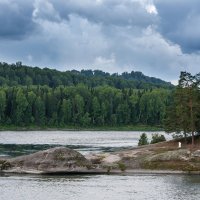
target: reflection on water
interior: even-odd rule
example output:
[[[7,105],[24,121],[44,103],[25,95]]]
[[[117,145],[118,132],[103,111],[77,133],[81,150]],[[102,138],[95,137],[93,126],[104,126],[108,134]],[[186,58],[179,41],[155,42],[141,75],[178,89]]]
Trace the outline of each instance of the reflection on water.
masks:
[[[10,199],[15,200],[42,200],[46,199],[51,200],[64,200],[68,199],[73,200],[86,200],[91,199],[100,200],[104,199],[109,200],[123,200],[121,199],[130,200],[168,200],[181,200],[185,199],[190,200],[200,199],[200,193],[199,189],[200,185],[200,176],[167,175],[125,175],[127,176],[110,175],[76,176],[16,176],[0,177],[0,200],[6,200]]]

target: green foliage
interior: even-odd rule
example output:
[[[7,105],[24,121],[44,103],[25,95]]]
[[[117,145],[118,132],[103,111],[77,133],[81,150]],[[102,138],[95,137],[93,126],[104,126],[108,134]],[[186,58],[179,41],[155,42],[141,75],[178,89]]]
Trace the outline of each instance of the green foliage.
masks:
[[[54,88],[51,88],[47,86],[34,86],[24,87],[20,86],[10,87],[5,86],[0,88],[0,125],[4,125],[29,126],[33,125],[42,126],[80,126],[84,127],[119,126],[125,126],[143,124],[143,125],[156,126],[161,125],[165,114],[165,109],[167,100],[170,94],[168,90],[158,89],[150,91],[137,91],[130,93],[130,90],[122,90],[107,86],[103,86],[94,88],[90,88],[79,86],[74,86],[66,87],[62,86]],[[145,95],[149,96],[153,95],[155,98],[162,99],[162,105],[163,109],[157,109],[161,105],[160,101],[154,101],[152,108],[143,108],[151,104],[152,98],[144,98]]]
[[[147,145],[148,143],[149,145],[148,140],[146,133],[142,133],[142,135],[140,137],[138,144],[138,146]]]
[[[151,144],[153,144],[166,141],[166,140],[165,136],[161,134],[155,133],[156,134],[152,134],[152,137]]]
[[[170,84],[155,78],[149,78],[138,72],[124,73],[121,75],[107,73],[97,70],[94,71],[90,70],[60,72],[55,70],[34,68],[23,66],[20,61],[15,65],[9,65],[5,63],[0,63],[0,125],[3,126],[35,127],[33,126],[48,127],[108,127],[141,125],[150,126],[161,126],[166,114],[166,106],[170,98],[171,92],[167,88],[171,88]]]
[[[0,91],[0,122],[2,123],[4,120],[4,114],[6,106],[6,93],[4,91]]]
[[[121,171],[125,171],[126,169],[126,165],[124,163],[120,162],[119,161],[118,166]]]
[[[185,72],[181,72],[178,86],[173,93],[172,98],[172,104],[168,107],[167,112],[167,116],[165,120],[165,130],[170,133],[175,132],[176,132],[179,136],[181,132],[185,137],[189,134],[193,135],[192,136],[192,144],[194,144],[194,134],[199,132],[200,130],[200,114],[199,116],[200,110],[200,89],[199,91],[200,83],[200,74],[195,74],[197,75],[193,76],[189,73]]]
[[[25,86],[36,85],[40,85],[44,86],[45,85],[53,88],[57,87],[61,85],[66,86],[75,86],[80,84],[84,84],[88,87],[95,87],[99,86],[108,85],[119,89],[132,88],[140,89],[159,88],[173,88],[173,86],[169,83],[156,78],[146,76],[140,72],[136,72],[132,71],[130,74],[126,72],[121,75],[117,74],[111,74],[98,70],[85,70],[77,71],[75,70],[63,72],[46,68],[42,69],[36,67],[34,68],[23,65],[19,62],[10,65],[6,63],[0,63],[0,86],[14,86],[18,85]]]

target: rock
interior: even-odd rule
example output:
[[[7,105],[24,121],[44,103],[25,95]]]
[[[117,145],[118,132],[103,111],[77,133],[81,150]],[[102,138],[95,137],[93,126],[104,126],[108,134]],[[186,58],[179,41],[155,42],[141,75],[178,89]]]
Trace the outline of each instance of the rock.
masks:
[[[197,150],[190,155],[193,157],[200,157],[200,150]]]
[[[47,149],[49,150],[40,151],[30,155],[20,156],[15,158],[9,159],[7,159],[6,163],[3,163],[2,171],[6,172],[25,173],[42,173],[40,174],[47,173],[86,173],[93,169],[93,166],[90,161],[87,160],[83,155],[76,151],[63,147],[55,147],[57,148]]]
[[[109,155],[103,159],[102,160],[103,163],[110,163],[108,164],[112,163],[115,163],[120,161],[122,159],[117,155]]]
[[[189,154],[190,156],[190,152],[188,150],[180,149],[182,150],[170,151],[169,151],[162,153],[147,157],[146,160],[146,161],[150,162],[161,161],[186,161],[190,159]]]

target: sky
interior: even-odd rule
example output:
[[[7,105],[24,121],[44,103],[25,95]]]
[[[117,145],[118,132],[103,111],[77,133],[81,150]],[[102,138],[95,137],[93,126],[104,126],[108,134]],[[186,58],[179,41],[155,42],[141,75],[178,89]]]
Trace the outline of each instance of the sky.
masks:
[[[23,64],[33,66],[54,68],[63,71],[74,69],[78,70],[85,69],[97,69],[112,73],[118,73],[136,71],[141,71],[146,75],[159,78],[176,83],[179,77],[180,71],[187,71],[193,74],[200,72],[200,0],[16,0],[0,0],[0,62],[14,63],[21,60]]]

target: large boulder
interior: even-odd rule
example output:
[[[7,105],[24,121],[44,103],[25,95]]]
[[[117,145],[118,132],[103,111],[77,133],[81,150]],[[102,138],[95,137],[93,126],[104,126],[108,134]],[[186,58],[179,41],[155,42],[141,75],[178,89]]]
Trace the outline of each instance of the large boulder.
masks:
[[[1,170],[5,172],[26,173],[81,173],[85,173],[89,172],[93,170],[93,166],[90,161],[86,159],[83,155],[78,152],[74,150],[63,147],[55,147],[57,148],[47,149],[49,150],[40,151],[30,155],[20,156],[15,158],[7,159],[8,160],[2,162],[1,169]]]

